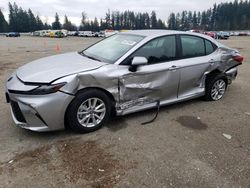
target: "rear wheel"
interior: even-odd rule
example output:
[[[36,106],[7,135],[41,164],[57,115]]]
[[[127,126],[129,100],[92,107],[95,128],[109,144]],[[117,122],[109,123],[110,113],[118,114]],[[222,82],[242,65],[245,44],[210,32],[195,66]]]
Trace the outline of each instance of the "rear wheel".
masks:
[[[70,128],[75,131],[85,133],[91,132],[96,130],[100,128],[106,123],[110,116],[111,110],[111,101],[108,96],[104,93],[100,91],[95,89],[90,89],[92,90],[88,90],[80,92],[70,104],[66,114],[67,122]]]
[[[221,99],[224,95],[226,91],[227,87],[227,79],[225,75],[221,74],[212,74],[214,75],[209,75],[206,81],[206,85],[205,100],[210,101],[217,101]]]

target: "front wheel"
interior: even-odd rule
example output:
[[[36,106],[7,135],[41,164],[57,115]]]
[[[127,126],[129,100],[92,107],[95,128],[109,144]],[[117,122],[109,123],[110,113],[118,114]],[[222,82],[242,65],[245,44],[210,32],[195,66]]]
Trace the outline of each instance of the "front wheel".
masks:
[[[210,101],[217,101],[221,99],[224,95],[226,91],[227,87],[227,79],[225,75],[221,74],[216,74],[218,75],[212,75],[208,77],[206,81],[206,85],[205,100]]]
[[[66,118],[68,124],[72,130],[79,132],[86,133],[94,131],[100,128],[106,123],[110,116],[111,110],[111,101],[109,97],[104,93],[100,91],[95,89],[90,89],[92,90],[88,90],[80,92],[71,103],[67,111]]]

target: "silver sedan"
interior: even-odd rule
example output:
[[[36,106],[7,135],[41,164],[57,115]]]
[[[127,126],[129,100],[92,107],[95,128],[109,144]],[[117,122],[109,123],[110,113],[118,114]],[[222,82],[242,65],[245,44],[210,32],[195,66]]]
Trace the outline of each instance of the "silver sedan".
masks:
[[[242,64],[243,58],[238,51],[227,47],[207,36],[195,33],[161,30],[138,30],[114,35],[99,42],[82,51],[57,55],[36,60],[17,69],[6,82],[6,100],[10,103],[12,116],[16,124],[23,128],[35,131],[50,131],[64,129],[66,125],[78,132],[90,132],[96,130],[106,123],[113,112],[117,115],[123,115],[156,107],[156,105],[161,106],[203,96],[205,100],[216,101],[222,98],[228,86],[237,75],[237,66]]]

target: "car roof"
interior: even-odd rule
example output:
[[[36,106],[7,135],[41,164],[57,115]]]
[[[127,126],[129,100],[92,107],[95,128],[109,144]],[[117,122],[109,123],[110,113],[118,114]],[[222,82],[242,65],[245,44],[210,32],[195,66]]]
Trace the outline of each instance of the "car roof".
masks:
[[[215,40],[209,36],[205,35],[206,34],[192,32],[188,31],[184,31],[170,30],[152,29],[147,29],[149,30],[132,30],[121,33],[121,34],[125,34],[138,35],[151,38],[154,38],[166,35],[183,34],[196,36],[204,38],[211,41],[217,45],[217,46],[221,46],[222,45]]]
[[[152,36],[158,36],[167,35],[174,34],[187,33],[185,32],[180,31],[168,30],[161,30],[154,29],[150,30],[132,30],[124,32],[126,34],[130,34],[139,35],[147,37]]]

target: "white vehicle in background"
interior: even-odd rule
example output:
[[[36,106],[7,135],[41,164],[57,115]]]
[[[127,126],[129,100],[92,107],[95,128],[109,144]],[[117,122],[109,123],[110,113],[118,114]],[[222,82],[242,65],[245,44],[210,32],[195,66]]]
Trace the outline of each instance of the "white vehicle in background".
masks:
[[[95,32],[93,33],[93,37],[105,37],[105,32],[103,31],[98,31],[100,32]]]
[[[105,37],[105,31],[100,31],[98,35],[98,37]]]
[[[35,31],[30,34],[33,36],[40,36],[40,32],[39,31]]]
[[[50,35],[50,31],[52,30],[43,30],[41,34],[41,36],[45,37],[49,37]]]
[[[68,36],[78,36],[78,31],[69,31],[68,34]]]
[[[67,37],[68,35],[68,30],[62,29],[61,32],[62,32],[64,37]]]
[[[78,34],[79,37],[83,37],[83,31],[79,31]]]
[[[37,30],[39,31],[34,31],[32,34],[32,36],[48,37],[50,36],[51,30]]]
[[[84,37],[93,37],[93,35],[92,31],[79,31],[79,35],[77,36]]]

